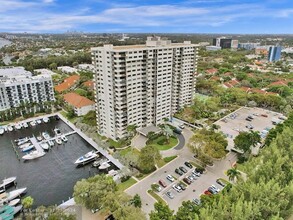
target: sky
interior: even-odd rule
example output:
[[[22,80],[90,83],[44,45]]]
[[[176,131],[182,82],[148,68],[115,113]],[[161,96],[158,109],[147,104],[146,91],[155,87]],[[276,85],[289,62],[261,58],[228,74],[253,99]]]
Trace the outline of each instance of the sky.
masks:
[[[185,0],[181,1],[177,0],[101,0],[0,0],[0,32],[18,32],[41,33],[63,33],[67,31],[79,31],[97,33],[210,33],[253,34],[293,34],[293,0]]]

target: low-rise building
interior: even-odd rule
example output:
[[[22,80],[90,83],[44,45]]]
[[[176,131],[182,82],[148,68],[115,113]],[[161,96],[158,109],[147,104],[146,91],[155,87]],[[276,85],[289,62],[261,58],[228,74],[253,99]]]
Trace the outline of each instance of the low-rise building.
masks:
[[[64,82],[56,86],[55,85],[55,90],[60,93],[65,91],[71,88],[72,87],[79,81],[80,77],[79,75],[75,75],[71,76],[65,79]]]
[[[69,74],[76,73],[79,71],[77,69],[69,66],[59,66],[61,67],[57,67],[57,69],[64,73]]]
[[[35,69],[34,72],[40,74],[44,74],[55,75],[56,73],[48,69]]]
[[[64,99],[66,103],[74,108],[74,111],[77,116],[81,116],[86,114],[90,111],[96,110],[95,109],[95,103],[87,98],[79,95],[75,93],[68,93],[64,95]]]

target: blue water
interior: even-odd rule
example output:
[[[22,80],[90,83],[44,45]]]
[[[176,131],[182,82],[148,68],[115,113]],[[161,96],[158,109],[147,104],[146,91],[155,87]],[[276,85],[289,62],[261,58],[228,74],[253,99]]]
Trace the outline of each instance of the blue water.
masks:
[[[45,156],[34,160],[24,162],[22,159],[18,160],[12,146],[11,141],[21,137],[32,136],[33,133],[36,137],[40,132],[47,131],[53,137],[53,129],[57,127],[64,133],[71,131],[71,128],[61,120],[57,121],[51,119],[47,125],[43,123],[34,127],[6,133],[0,137],[0,181],[6,177],[17,176],[17,187],[28,187],[27,194],[34,198],[34,207],[42,205],[59,205],[63,200],[65,201],[70,197],[72,197],[73,187],[77,181],[99,173],[97,169],[90,166],[90,164],[83,167],[77,168],[74,163],[77,158],[94,149],[93,147],[77,134],[75,134],[68,136],[68,142],[61,145],[54,144],[56,145]],[[20,156],[25,155],[18,150]],[[10,190],[14,190],[13,186]]]

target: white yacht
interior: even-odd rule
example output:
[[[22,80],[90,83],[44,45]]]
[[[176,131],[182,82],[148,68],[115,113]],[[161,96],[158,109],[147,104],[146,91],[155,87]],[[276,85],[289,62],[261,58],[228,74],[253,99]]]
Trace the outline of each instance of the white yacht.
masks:
[[[62,141],[67,142],[68,140],[66,136],[64,135],[61,136]]]
[[[37,124],[41,124],[42,123],[41,119],[37,119],[39,120],[36,120]]]
[[[62,144],[62,140],[59,138],[57,138],[56,141],[57,144],[61,145]]]
[[[48,117],[44,117],[43,120],[46,124],[47,123],[49,122],[49,118]]]
[[[28,124],[29,123],[25,122],[21,125],[25,128],[28,128]]]
[[[29,138],[27,137],[23,138],[21,138],[17,140],[16,141],[18,146],[23,145],[23,144],[28,142],[29,140]]]
[[[52,140],[48,140],[48,142],[47,142],[51,148],[52,147],[54,146],[54,142]]]
[[[42,135],[45,140],[46,140],[50,139],[50,135],[46,132],[42,132]]]
[[[98,153],[97,155],[98,152],[91,151],[86,154],[77,159],[75,162],[76,165],[85,164],[92,161],[93,160],[98,157]]]
[[[22,127],[23,126],[19,123],[17,124],[15,124],[15,129],[20,130]]]
[[[49,148],[49,144],[46,142],[42,143],[40,145],[44,150],[48,150]]]
[[[5,129],[4,128],[0,128],[0,135],[3,135],[5,131]]]
[[[35,159],[41,157],[45,155],[45,152],[43,152],[35,150],[36,151],[31,151],[30,153],[23,156],[22,158],[25,160],[30,160]]]
[[[22,188],[14,190],[8,193],[2,193],[0,196],[0,203],[8,202],[12,200],[13,200],[26,192],[27,188],[25,187],[26,188]]]
[[[21,145],[20,144],[19,148],[22,149],[27,147],[31,145],[31,143],[25,143]]]
[[[13,127],[9,125],[7,128],[9,132],[10,130],[10,132],[13,131]]]
[[[107,161],[102,163],[101,164],[101,165],[97,168],[101,170],[109,168],[111,166]]]
[[[12,207],[14,211],[14,215],[15,215],[22,210],[23,206],[21,205],[17,205],[19,206],[12,206]]]
[[[8,204],[9,206],[13,206],[17,205],[20,201],[20,199],[13,199],[15,200],[11,200]]]
[[[60,136],[61,134],[61,132],[59,128],[55,128],[54,131],[54,132],[56,136]]]
[[[31,121],[30,124],[32,127],[36,126],[36,121]]]
[[[41,140],[43,139],[41,135],[40,135],[35,138],[39,141],[43,141]]]
[[[15,182],[16,181],[16,177],[12,177],[4,179],[0,185],[0,188],[4,188],[9,185]]]

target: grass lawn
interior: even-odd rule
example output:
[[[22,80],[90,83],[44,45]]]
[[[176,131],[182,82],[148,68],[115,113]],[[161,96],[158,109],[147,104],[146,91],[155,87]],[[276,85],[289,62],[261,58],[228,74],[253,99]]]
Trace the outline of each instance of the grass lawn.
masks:
[[[124,191],[125,190],[136,183],[138,181],[134,180],[136,179],[130,178],[126,181],[118,184],[118,188],[120,191]]]
[[[140,180],[141,180],[153,173],[155,170],[154,171],[147,174],[144,174],[140,173],[135,177]]]
[[[155,199],[159,202],[161,201],[163,204],[167,205],[167,202],[166,204],[165,199],[164,201],[161,197],[151,190],[146,191]]]
[[[160,141],[166,137],[162,136],[159,136],[159,137],[150,142],[149,145],[151,145],[155,146],[158,150],[162,151],[167,150],[172,148],[178,144],[178,141],[176,137],[170,137],[169,142],[169,144],[162,144],[164,145],[159,144]]]
[[[176,154],[175,156],[166,157],[162,159],[157,162],[157,166],[160,168],[166,164],[170,162],[176,158],[177,158]]]
[[[140,152],[135,148],[129,147],[127,148],[119,151],[119,152],[121,156],[125,156],[126,154],[132,152],[130,153],[135,154],[139,156]]]
[[[61,115],[67,119],[72,123],[74,123],[78,117],[76,117],[69,119],[67,116],[67,111],[66,113],[63,109],[60,113]]]

